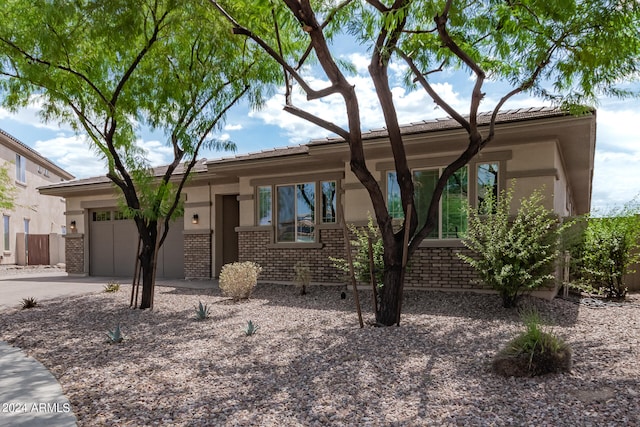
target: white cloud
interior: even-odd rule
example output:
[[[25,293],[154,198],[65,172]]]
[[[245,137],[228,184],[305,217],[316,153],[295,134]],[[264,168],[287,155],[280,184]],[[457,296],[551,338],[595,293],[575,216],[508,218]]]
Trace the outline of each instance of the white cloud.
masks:
[[[69,172],[78,178],[82,178],[103,175],[107,172],[105,161],[101,159],[97,151],[91,149],[87,140],[84,136],[59,136],[49,139],[36,141],[33,145],[34,149],[42,155]],[[145,156],[151,166],[167,165],[173,157],[173,151],[170,147],[156,140],[145,141],[139,138],[135,143],[145,150]]]
[[[169,164],[173,158],[173,148],[159,141],[155,140],[145,141],[141,139],[138,139],[135,144],[144,149],[146,153],[146,158],[151,166],[157,166]]]
[[[88,143],[84,137],[75,135],[70,137],[60,136],[46,140],[39,140],[35,142],[33,146],[35,150],[78,178],[102,175],[106,173],[105,163],[90,149]]]
[[[615,109],[609,109],[605,106],[597,111],[597,136],[593,185],[592,207],[595,209],[606,210],[614,206],[620,206],[628,202],[640,193],[640,136],[634,128],[636,124],[640,122],[640,111],[627,108]]]
[[[281,127],[289,143],[299,144],[307,142],[311,139],[329,136],[330,132],[305,120],[299,118],[288,113],[283,110],[284,100],[284,90],[282,89],[266,102],[263,109],[249,113],[251,117],[261,119],[264,123]],[[436,107],[433,101],[424,90],[408,91],[399,86],[392,88],[393,97],[401,124],[445,116],[444,112]],[[368,76],[358,75],[348,79],[350,83],[354,85],[357,95],[362,129],[366,131],[384,126],[384,120],[375,89],[371,80]],[[292,97],[294,105],[327,121],[343,127],[347,126],[347,116],[344,102],[339,95],[331,95],[321,100],[307,101],[305,95],[299,90],[295,90]],[[465,107],[464,102],[454,90],[452,85],[448,83],[435,83],[433,86],[444,100],[455,108]],[[328,87],[329,82],[311,77],[307,77],[311,87],[316,88]],[[356,57],[356,63],[364,57],[358,55],[351,55]]]
[[[22,108],[16,112],[12,112],[4,108],[0,107],[0,119],[6,119],[13,120],[19,123],[35,127],[35,128],[52,130],[56,131],[63,130],[71,130],[70,126],[67,124],[55,122],[45,122],[40,113],[43,103],[39,97],[34,97],[29,105],[29,106]]]
[[[240,130],[244,127],[240,124],[227,124],[224,126],[224,130],[230,131],[239,130]]]

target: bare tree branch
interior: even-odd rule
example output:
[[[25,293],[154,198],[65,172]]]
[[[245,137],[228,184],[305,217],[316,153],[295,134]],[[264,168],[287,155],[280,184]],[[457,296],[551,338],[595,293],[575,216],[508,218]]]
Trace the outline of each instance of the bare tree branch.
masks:
[[[450,116],[455,120],[469,133],[471,129],[469,122],[442,98],[435,90],[417,67],[412,59],[405,53],[401,49],[396,50],[409,66],[415,76],[415,80],[419,82],[437,105],[441,108]]]

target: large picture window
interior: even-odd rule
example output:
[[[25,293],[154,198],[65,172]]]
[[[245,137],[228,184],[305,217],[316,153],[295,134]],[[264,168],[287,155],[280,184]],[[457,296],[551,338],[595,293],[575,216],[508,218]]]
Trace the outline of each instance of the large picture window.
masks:
[[[315,183],[303,183],[301,184],[277,186],[277,242],[315,242]]]
[[[464,167],[451,176],[448,180],[439,204],[436,227],[427,237],[433,239],[443,239],[460,238],[467,228],[467,218],[465,208],[468,197],[468,168]],[[417,170],[413,172],[415,191],[414,199],[420,228],[425,224],[434,189],[441,173],[441,168],[433,169]],[[387,173],[387,199],[389,211],[393,218],[403,218],[404,214],[402,210],[399,187],[395,171]]]

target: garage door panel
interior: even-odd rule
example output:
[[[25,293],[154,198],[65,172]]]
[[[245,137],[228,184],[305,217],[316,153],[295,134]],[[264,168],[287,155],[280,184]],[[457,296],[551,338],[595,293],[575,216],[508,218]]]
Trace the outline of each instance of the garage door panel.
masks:
[[[94,222],[91,223],[90,236],[90,252],[91,256],[90,263],[90,274],[93,276],[114,276],[114,265],[113,250],[114,246],[113,235],[113,226],[111,222],[104,221]]]
[[[158,277],[171,279],[184,278],[184,235],[183,237],[184,221],[181,219],[170,223],[169,231],[166,239],[162,246],[158,257],[159,269],[157,273]]]
[[[133,220],[117,219],[116,209],[112,208],[111,213],[107,208],[91,212],[90,237],[90,275],[95,276],[118,277],[133,277],[134,273],[136,252],[138,241],[138,232]],[[156,273],[156,278],[184,278],[184,257],[183,253],[184,241],[183,235],[184,221],[180,218],[170,224],[169,232],[161,249],[158,254],[158,267]]]
[[[134,222],[130,220],[119,220],[113,222],[114,228],[113,236],[114,240],[114,276],[133,277],[134,273],[137,244],[138,236],[137,229]]]

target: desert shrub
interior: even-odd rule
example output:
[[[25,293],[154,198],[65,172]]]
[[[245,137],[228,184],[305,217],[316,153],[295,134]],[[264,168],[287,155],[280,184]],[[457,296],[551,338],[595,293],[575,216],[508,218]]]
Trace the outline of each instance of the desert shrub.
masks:
[[[257,332],[260,327],[256,324],[251,321],[253,320],[249,320],[245,329],[244,330],[245,335],[247,336],[251,336],[257,333]]]
[[[468,229],[463,239],[463,244],[473,252],[473,257],[459,253],[459,257],[473,267],[478,273],[482,282],[499,292],[505,307],[514,307],[523,293],[538,289],[556,277],[552,274],[556,258],[559,236],[564,226],[560,226],[553,212],[542,205],[544,197],[541,191],[536,190],[528,197],[520,200],[520,206],[512,222],[510,218],[510,208],[513,197],[513,186],[507,191],[502,191],[498,200],[489,193],[480,209],[469,208]]]
[[[295,277],[295,282],[300,288],[300,295],[306,295],[306,289],[309,284],[311,280],[311,271],[309,265],[305,262],[299,261],[294,265]]]
[[[205,320],[210,317],[210,310],[206,304],[203,304],[200,300],[198,305],[195,309],[196,314],[195,315],[196,320],[200,321]]]
[[[120,284],[117,282],[108,282],[104,287],[104,292],[107,293],[113,293],[118,292],[120,288]]]
[[[354,272],[357,280],[363,283],[370,283],[370,277],[368,240],[371,239],[374,264],[374,272],[377,284],[381,285],[383,282],[384,265],[383,260],[384,249],[382,239],[380,233],[371,216],[369,216],[368,225],[363,228],[359,228],[352,224],[347,225],[349,229],[356,239],[350,241],[352,248],[355,252],[353,258],[353,262]],[[348,277],[349,271],[349,267],[347,259],[330,257],[334,267],[339,269],[344,272]]]
[[[628,268],[640,260],[640,253],[638,249],[640,245],[640,219],[638,209],[629,204],[622,208],[609,211],[602,217],[590,217],[584,235],[584,244],[580,247],[580,251],[573,255],[578,259],[579,267],[578,287],[585,290],[593,290],[610,298],[624,298],[627,291],[624,281],[625,274],[634,272]]]
[[[262,269],[259,265],[253,262],[248,261],[244,262],[236,262],[224,265],[221,270],[219,278],[219,286],[223,294],[236,300],[248,299],[256,285],[258,276]]]
[[[107,342],[111,344],[114,344],[121,343],[124,339],[125,338],[121,331],[120,324],[117,324],[117,325],[112,332],[112,330],[108,330],[106,334],[107,336]]]
[[[528,310],[523,313],[522,317],[526,330],[508,343],[506,347],[497,354],[492,363],[492,367],[495,372],[502,375],[519,377],[543,375],[548,373],[567,372],[571,370],[572,356],[571,348],[561,339],[541,328],[541,318],[536,310]]]
[[[22,309],[30,309],[35,307],[39,305],[36,298],[34,297],[30,297],[28,298],[23,298],[22,301]]]

